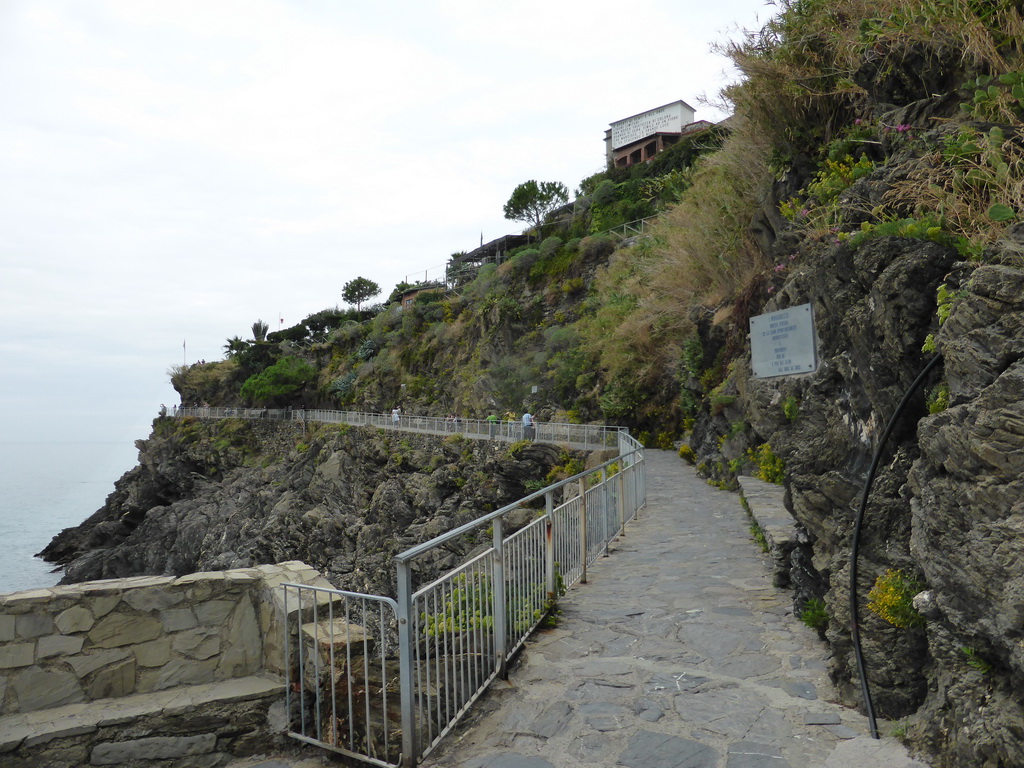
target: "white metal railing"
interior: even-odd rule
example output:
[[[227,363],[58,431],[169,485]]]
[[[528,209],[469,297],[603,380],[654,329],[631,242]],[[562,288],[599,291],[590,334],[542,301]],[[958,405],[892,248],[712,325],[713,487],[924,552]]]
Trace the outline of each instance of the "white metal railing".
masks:
[[[647,501],[642,447],[625,432],[619,433],[619,457],[529,495],[520,500],[396,556],[399,626],[410,630],[399,633],[403,699],[403,754],[411,757],[412,766],[434,748],[496,677],[505,677],[507,663],[543,619],[561,591],[587,578],[587,569]],[[462,566],[423,586],[413,583],[417,561],[458,538],[491,528],[491,545]],[[505,534],[506,516],[542,499],[544,504],[536,519],[514,533]],[[413,692],[407,702],[405,691]]]
[[[391,414],[317,409],[283,409],[197,406],[175,408],[172,416],[219,419],[230,418],[311,421],[327,423],[341,423],[357,426],[368,426],[427,434],[458,434],[475,439],[490,439],[512,442],[528,437],[536,441],[563,444],[584,450],[617,447],[619,433],[625,431],[623,427],[552,422],[534,422],[531,437],[519,420],[504,420],[494,421],[445,417],[399,415],[397,421]]]
[[[282,584],[286,620],[284,648],[287,665],[286,710],[289,715],[290,736],[380,766],[399,766],[402,746],[399,671],[395,660],[397,616],[397,604],[390,598],[289,583]]]
[[[381,766],[414,766],[438,744],[496,677],[505,677],[508,661],[546,616],[557,598],[570,586],[587,580],[587,570],[647,502],[643,449],[626,431],[617,433],[618,457],[553,485],[397,555],[397,599],[290,584],[283,588],[293,591],[298,618],[291,623],[286,642],[291,736]],[[422,585],[416,583],[417,564],[459,538],[485,532],[490,528],[490,544],[454,569]],[[542,502],[536,518],[515,532],[505,532],[509,514]]]
[[[642,219],[634,220],[617,226],[599,233],[600,234],[620,234],[625,237],[631,233],[639,235],[643,235],[655,220],[659,218],[659,214]]]

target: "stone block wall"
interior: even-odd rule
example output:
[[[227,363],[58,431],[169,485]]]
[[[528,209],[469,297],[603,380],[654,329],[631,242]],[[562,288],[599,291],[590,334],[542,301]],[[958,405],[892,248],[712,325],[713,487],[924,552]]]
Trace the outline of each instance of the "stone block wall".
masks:
[[[281,582],[327,585],[315,570],[298,561],[229,571],[191,574],[183,577],[141,577],[99,581],[0,595],[0,715],[34,711],[87,701],[153,692],[185,685],[216,682],[262,673],[280,677],[283,672]]]

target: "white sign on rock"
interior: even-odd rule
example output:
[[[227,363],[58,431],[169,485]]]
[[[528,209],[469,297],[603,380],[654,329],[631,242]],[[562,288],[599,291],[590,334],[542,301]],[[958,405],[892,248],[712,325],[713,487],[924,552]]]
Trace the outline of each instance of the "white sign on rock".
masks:
[[[788,375],[811,373],[817,369],[817,358],[812,306],[810,303],[750,318],[751,360],[752,371],[755,378],[767,378]]]

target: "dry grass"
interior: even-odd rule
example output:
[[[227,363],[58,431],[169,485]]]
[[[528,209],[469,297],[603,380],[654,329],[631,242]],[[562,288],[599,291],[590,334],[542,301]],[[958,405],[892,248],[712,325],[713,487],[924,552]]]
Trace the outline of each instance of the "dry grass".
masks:
[[[598,294],[607,298],[583,333],[600,352],[601,367],[609,380],[626,380],[639,389],[653,384],[679,363],[682,342],[693,333],[693,307],[699,306],[717,307],[733,301],[738,293],[769,265],[750,234],[750,227],[764,201],[771,179],[766,162],[767,147],[737,121],[733,134],[720,151],[707,157],[694,174],[694,182],[679,205],[662,216],[646,244],[618,251],[607,271],[600,275]]]
[[[772,179],[767,163],[769,147],[760,131],[739,116],[731,121],[732,132],[718,152],[704,156],[692,174],[693,183],[683,194],[679,204],[661,216],[648,239],[633,247],[617,251],[608,269],[599,276],[597,294],[604,297],[602,305],[580,332],[599,353],[600,365],[607,381],[620,381],[640,390],[654,385],[679,364],[682,343],[693,333],[693,309],[697,306],[718,307],[732,301],[752,279],[770,266],[751,236],[750,228],[766,200]]]
[[[658,300],[655,304],[701,304],[713,306],[733,297],[753,276],[769,266],[750,234],[752,224],[768,197],[772,178],[767,161],[770,147],[751,123],[738,116],[733,119],[733,132],[720,151],[708,157],[697,169],[692,186],[678,205],[664,216],[654,234],[665,241],[658,260],[641,265],[641,277]]]
[[[904,179],[896,183],[883,198],[883,206],[895,216],[937,214],[942,220],[944,229],[983,245],[989,245],[1000,239],[1008,223],[993,221],[987,213],[994,204],[1006,205],[1017,213],[1019,219],[1024,213],[1024,146],[1018,136],[1007,137],[1000,129],[994,129],[985,134],[966,127],[951,129],[947,135],[946,146],[927,157],[910,162]],[[956,152],[950,151],[950,147],[959,148]]]
[[[214,389],[228,381],[235,375],[239,367],[238,362],[231,358],[221,361],[202,364],[184,365],[173,365],[167,370],[172,384],[177,390],[190,389],[196,391]]]
[[[1003,0],[780,0],[781,12],[759,30],[747,33],[743,39],[720,47],[746,75],[746,81],[725,91],[726,99],[770,137],[776,151],[789,158],[815,145],[827,142],[863,103],[864,90],[854,82],[857,70],[869,59],[879,71],[901,68],[909,53],[935,52],[944,58],[959,54],[959,66],[964,72],[1001,74],[1019,65],[1024,26],[1019,3]]]

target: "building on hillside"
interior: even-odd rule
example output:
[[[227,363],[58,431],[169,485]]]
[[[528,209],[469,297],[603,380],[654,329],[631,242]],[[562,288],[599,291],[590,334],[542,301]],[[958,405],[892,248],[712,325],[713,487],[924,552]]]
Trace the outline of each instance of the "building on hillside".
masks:
[[[685,135],[710,127],[712,123],[703,120],[695,121],[695,110],[684,101],[680,100],[611,123],[605,134],[606,156],[609,167],[627,168],[638,163],[647,162],[660,152],[676,143]]]
[[[449,286],[454,287],[474,279],[480,266],[489,263],[499,265],[507,258],[507,254],[513,249],[529,243],[529,236],[525,234],[508,234],[491,241],[471,251],[452,255],[446,269],[446,281]]]
[[[445,284],[439,281],[431,281],[424,283],[418,283],[407,288],[401,295],[399,302],[400,309],[405,310],[411,308],[413,303],[417,296],[424,293],[444,291],[446,287]]]

